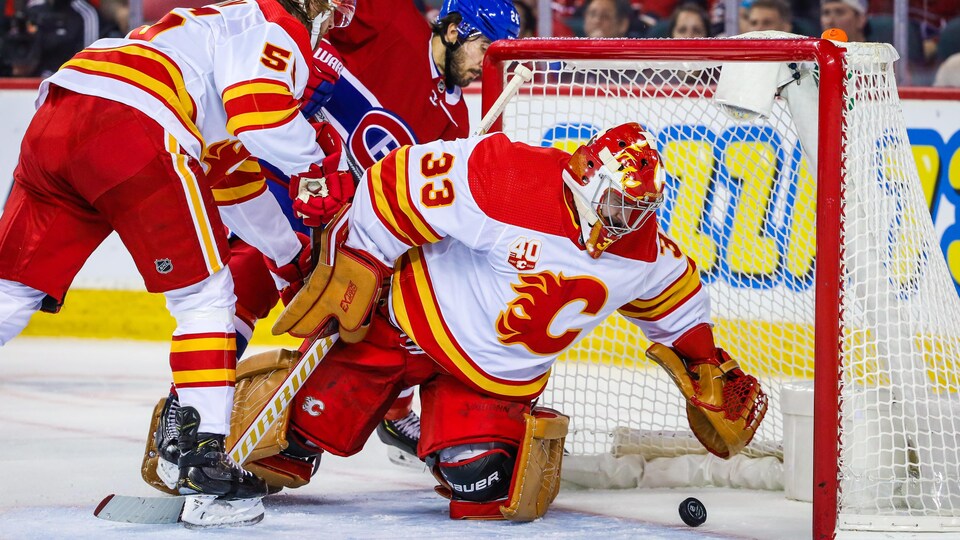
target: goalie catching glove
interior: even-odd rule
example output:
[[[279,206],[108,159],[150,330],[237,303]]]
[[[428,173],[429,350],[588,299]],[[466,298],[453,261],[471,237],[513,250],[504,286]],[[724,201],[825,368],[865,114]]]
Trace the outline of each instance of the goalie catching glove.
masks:
[[[321,238],[319,259],[316,267],[303,287],[279,316],[272,329],[274,335],[289,334],[296,337],[306,338],[315,336],[334,318],[339,323],[341,340],[348,343],[355,343],[363,340],[371,322],[371,315],[379,300],[384,279],[390,275],[390,269],[365,252],[344,246],[349,221],[345,216],[348,205],[339,212],[325,229]]]
[[[745,374],[726,352],[716,346],[710,325],[700,324],[687,332],[675,341],[672,349],[656,342],[647,350],[646,355],[665,369],[679,388],[687,402],[687,417],[691,430],[708,451],[726,460],[740,452],[752,439],[767,412],[768,400],[756,378]]]

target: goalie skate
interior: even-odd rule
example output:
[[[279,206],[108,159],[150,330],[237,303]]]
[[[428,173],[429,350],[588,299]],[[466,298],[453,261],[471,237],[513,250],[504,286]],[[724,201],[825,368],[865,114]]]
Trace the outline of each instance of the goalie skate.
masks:
[[[383,419],[376,429],[378,437],[387,447],[388,460],[397,465],[414,468],[421,468],[425,466],[417,455],[417,447],[420,435],[420,418],[415,412],[411,411],[404,417],[397,420]]]

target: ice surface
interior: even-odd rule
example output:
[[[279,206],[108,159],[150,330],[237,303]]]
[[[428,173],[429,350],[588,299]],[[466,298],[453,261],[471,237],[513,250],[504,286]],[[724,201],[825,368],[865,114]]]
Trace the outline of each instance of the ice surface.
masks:
[[[0,539],[104,539],[254,538],[271,537],[277,540],[308,538],[529,538],[680,539],[719,538],[797,539],[810,537],[811,505],[785,500],[781,492],[744,492],[736,490],[578,490],[565,486],[546,518],[527,524],[451,521],[446,514],[446,501],[433,493],[434,480],[427,471],[399,467],[388,462],[385,448],[374,435],[361,453],[348,459],[325,455],[320,470],[310,485],[267,498],[265,520],[253,527],[190,531],[176,525],[151,526],[115,523],[95,518],[91,513],[99,501],[110,492],[134,495],[158,495],[140,479],[139,470],[151,408],[167,391],[170,376],[165,343],[55,339],[17,338],[0,350]],[[678,504],[688,496],[697,496],[708,508],[707,524],[695,529],[684,526],[677,513]]]

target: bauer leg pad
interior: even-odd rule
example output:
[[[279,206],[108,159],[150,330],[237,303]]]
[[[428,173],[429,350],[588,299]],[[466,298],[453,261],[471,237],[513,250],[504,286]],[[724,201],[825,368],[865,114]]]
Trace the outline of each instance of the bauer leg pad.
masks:
[[[500,511],[505,518],[512,521],[530,521],[543,517],[559,491],[564,442],[568,431],[569,418],[555,410],[537,407],[532,410],[532,414],[526,414],[526,431],[520,447],[514,471],[508,504],[500,507]]]

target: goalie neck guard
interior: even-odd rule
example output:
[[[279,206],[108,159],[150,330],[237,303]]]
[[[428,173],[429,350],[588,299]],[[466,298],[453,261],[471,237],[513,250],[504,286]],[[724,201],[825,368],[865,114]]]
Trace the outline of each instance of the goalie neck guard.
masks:
[[[595,259],[614,242],[623,236],[639,229],[662,206],[665,181],[665,174],[654,136],[637,123],[632,122],[617,126],[596,135],[574,152],[564,170],[563,179],[568,188],[572,191],[580,221],[582,239],[589,255]]]

